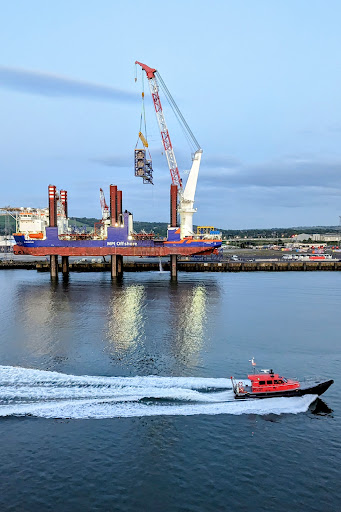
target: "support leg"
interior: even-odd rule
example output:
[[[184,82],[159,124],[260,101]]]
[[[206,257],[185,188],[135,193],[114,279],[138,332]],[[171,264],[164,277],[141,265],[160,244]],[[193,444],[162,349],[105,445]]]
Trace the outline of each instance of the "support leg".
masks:
[[[112,279],[118,278],[122,278],[123,274],[123,256],[121,255],[112,255],[111,258],[111,275]]]
[[[177,279],[177,255],[171,255],[171,259],[170,263],[171,269],[171,278],[173,279]]]
[[[62,256],[62,270],[63,276],[68,276],[69,272],[69,257],[67,256]]]
[[[117,258],[117,277],[122,278],[123,274],[123,257],[122,255],[118,255]]]
[[[111,278],[113,279],[117,277],[117,255],[111,255]]]
[[[56,280],[58,279],[58,256],[56,255],[50,255],[50,273],[51,279]]]

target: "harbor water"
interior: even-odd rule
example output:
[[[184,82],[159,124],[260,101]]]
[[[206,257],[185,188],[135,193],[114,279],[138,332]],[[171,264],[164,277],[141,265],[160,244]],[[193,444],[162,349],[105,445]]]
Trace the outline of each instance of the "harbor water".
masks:
[[[338,512],[341,504],[340,470],[341,464],[341,343],[341,274],[337,272],[180,273],[176,283],[161,269],[155,272],[126,273],[122,282],[112,283],[108,273],[72,273],[68,281],[51,282],[49,274],[23,270],[0,271],[0,427],[1,450],[0,511],[6,511],[165,511],[169,512],[263,511]],[[251,369],[249,361],[254,356],[259,368],[272,368],[287,377],[319,376],[336,381],[320,400],[313,396],[241,401],[233,400],[230,376],[243,380]]]

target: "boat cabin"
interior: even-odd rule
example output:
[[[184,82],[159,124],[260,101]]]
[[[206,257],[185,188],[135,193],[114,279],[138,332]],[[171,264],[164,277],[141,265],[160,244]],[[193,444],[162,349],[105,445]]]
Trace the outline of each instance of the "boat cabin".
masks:
[[[265,370],[260,374],[254,374],[248,375],[248,379],[251,381],[252,391],[253,393],[262,392],[268,392],[289,390],[299,388],[300,386],[299,382],[295,380],[285,378],[279,375],[274,373],[273,370]]]

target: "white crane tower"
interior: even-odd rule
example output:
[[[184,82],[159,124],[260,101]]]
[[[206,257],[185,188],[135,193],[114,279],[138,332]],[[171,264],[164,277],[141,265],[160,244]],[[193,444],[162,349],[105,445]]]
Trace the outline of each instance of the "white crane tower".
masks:
[[[203,152],[166,86],[157,70],[137,61],[134,63],[140,65],[146,73],[154,105],[157,119],[166,156],[173,184],[177,185],[178,189],[178,209],[180,216],[180,222],[181,238],[188,236],[193,236],[193,214],[197,211],[194,207],[194,201],[202,153]],[[175,114],[182,125],[188,137],[195,149],[192,162],[192,166],[187,179],[186,185],[184,188],[180,175],[164,115],[159,95],[159,86],[161,86]]]

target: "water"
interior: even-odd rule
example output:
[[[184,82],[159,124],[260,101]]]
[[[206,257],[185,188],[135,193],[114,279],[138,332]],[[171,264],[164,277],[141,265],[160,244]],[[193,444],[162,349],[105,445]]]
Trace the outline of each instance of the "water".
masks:
[[[163,270],[161,258],[159,258],[159,272],[163,272]]]
[[[49,510],[172,511],[263,510],[338,511],[340,507],[340,444],[341,391],[339,381],[341,356],[340,337],[341,275],[335,272],[212,274],[180,274],[178,284],[170,282],[168,272],[126,274],[122,284],[112,285],[108,274],[71,274],[69,283],[51,284],[47,274],[16,270],[0,272],[0,429],[1,449],[0,510]],[[245,378],[252,355],[263,368],[273,367],[287,376],[319,375],[335,379],[335,383],[319,401],[310,396],[239,402],[233,399],[229,377]]]

